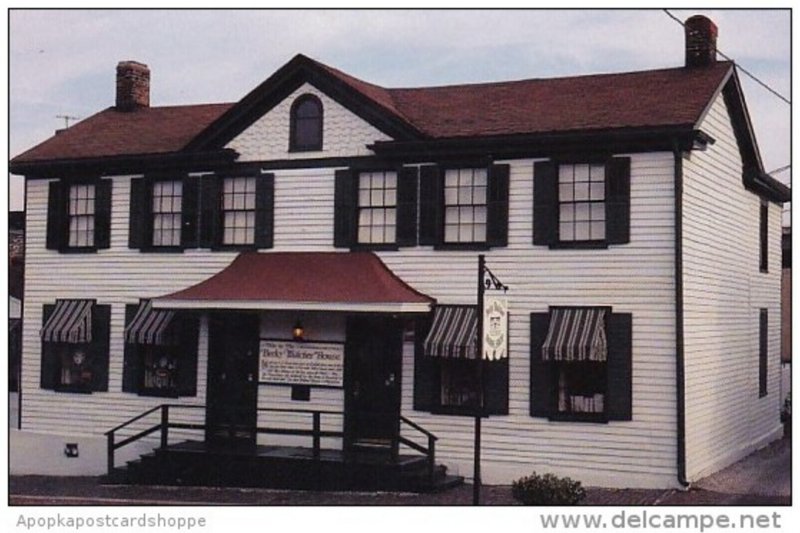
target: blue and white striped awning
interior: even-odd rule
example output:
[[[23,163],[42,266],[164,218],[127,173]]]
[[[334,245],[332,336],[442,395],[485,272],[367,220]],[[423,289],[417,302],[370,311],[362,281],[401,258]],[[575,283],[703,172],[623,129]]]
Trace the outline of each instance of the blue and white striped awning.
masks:
[[[594,307],[592,308],[552,308],[548,332],[542,347],[542,360],[567,361],[607,361],[607,346],[605,322],[606,308]]]
[[[142,300],[133,319],[126,327],[125,332],[125,342],[133,344],[139,344],[162,345],[168,344],[171,340],[167,334],[167,330],[175,314],[173,310],[153,309],[151,300]]]
[[[477,355],[477,343],[478,317],[474,306],[437,305],[434,310],[432,326],[424,342],[425,354],[429,356],[449,358],[460,358],[475,359]]]
[[[55,308],[41,330],[41,337],[44,342],[87,343],[92,342],[92,314],[93,300],[56,300]]]

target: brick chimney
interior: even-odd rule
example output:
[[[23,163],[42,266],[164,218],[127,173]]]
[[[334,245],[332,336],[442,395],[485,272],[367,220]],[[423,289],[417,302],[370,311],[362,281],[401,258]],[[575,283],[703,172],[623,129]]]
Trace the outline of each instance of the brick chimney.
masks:
[[[696,15],[689,18],[685,21],[685,67],[703,67],[711,65],[716,62],[717,41],[718,31],[717,27],[711,20],[704,16],[700,15]]]
[[[135,110],[144,107],[149,107],[150,101],[150,71],[147,65],[134,61],[122,61],[118,63],[116,71],[116,106],[117,110],[126,112]]]

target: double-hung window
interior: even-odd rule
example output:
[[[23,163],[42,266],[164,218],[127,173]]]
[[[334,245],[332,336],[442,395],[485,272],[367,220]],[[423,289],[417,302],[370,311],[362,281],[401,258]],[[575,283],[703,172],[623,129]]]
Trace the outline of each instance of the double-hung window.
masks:
[[[222,245],[254,245],[256,221],[256,177],[231,177],[223,179],[222,188]]]
[[[182,180],[172,180],[170,181],[157,181],[153,183],[152,190],[152,243],[153,247],[164,246],[181,246],[181,232],[183,185]]]
[[[358,244],[394,244],[396,240],[397,202],[397,171],[378,171],[376,172],[363,172],[359,173],[358,194]]]
[[[606,234],[605,177],[605,164],[560,164],[558,172],[559,233],[559,241],[567,242],[604,241]]]
[[[77,184],[69,186],[69,206],[68,210],[69,222],[69,234],[68,243],[69,247],[89,247],[94,245],[95,221],[95,184]]]
[[[444,243],[485,243],[487,234],[487,168],[482,168],[445,169],[444,194]]]
[[[559,160],[539,161],[534,164],[533,203],[533,243],[554,248],[598,248],[630,242],[630,173],[631,159],[627,157],[589,158],[579,160]]]
[[[91,252],[110,247],[111,179],[98,179],[82,178],[74,181],[65,179],[49,183],[46,243],[48,249],[64,252]]]

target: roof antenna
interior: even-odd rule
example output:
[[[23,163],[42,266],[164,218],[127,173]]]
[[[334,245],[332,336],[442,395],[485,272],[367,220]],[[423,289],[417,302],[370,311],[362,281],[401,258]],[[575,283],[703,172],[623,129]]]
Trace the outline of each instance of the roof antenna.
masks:
[[[59,118],[64,119],[65,125],[65,129],[69,128],[70,124],[68,123],[72,120],[75,121],[80,120],[80,117],[73,116],[67,115],[56,115],[56,118]]]

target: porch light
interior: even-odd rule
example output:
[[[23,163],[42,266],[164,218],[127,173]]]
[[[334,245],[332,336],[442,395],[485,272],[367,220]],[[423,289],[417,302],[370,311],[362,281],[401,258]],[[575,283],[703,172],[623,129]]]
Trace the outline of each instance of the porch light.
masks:
[[[304,328],[300,320],[297,320],[294,325],[292,329],[292,335],[294,341],[304,341]]]

